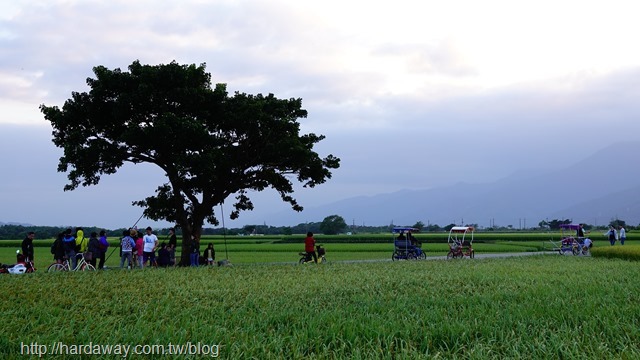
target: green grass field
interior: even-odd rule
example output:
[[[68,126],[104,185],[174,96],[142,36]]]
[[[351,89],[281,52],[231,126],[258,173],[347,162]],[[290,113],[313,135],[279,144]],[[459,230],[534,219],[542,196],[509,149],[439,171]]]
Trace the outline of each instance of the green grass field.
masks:
[[[576,358],[640,358],[640,316],[637,310],[640,270],[640,263],[614,259],[549,255],[525,258],[357,263],[331,263],[315,266],[275,265],[251,265],[215,268],[186,268],[51,274],[43,272],[19,276],[4,275],[5,300],[0,303],[0,318],[5,335],[0,339],[0,358],[20,358],[21,344],[106,344],[153,345],[195,343],[218,345],[220,358],[295,359],[302,358],[343,359],[454,358],[477,359],[530,358],[541,359]]]

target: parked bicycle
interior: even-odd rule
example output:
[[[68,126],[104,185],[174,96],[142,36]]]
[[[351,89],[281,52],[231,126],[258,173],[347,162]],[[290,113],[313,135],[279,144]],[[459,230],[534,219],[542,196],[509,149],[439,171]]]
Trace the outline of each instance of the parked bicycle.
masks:
[[[47,272],[72,271],[94,271],[96,270],[94,266],[87,262],[85,258],[83,252],[76,255],[78,258],[76,267],[72,269],[71,268],[69,261],[66,257],[62,263],[53,263],[48,267]]]

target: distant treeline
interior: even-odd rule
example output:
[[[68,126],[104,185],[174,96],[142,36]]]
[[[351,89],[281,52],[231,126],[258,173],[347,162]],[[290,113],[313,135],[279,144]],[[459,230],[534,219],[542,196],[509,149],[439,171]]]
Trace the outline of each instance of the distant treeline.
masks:
[[[202,235],[284,235],[305,234],[310,231],[316,234],[322,234],[321,227],[321,222],[300,223],[295,226],[286,226],[248,225],[241,228],[204,228]],[[32,231],[36,232],[36,239],[53,239],[60,233],[68,228],[66,227],[8,225],[1,225],[0,230],[0,240],[14,239],[12,240],[22,239],[26,237],[27,232]],[[538,227],[526,229],[515,229],[511,226],[480,229],[477,224],[467,224],[475,227],[478,232],[535,232],[558,231],[560,224],[571,223],[569,219],[541,221]],[[394,225],[378,226],[349,225],[340,233],[363,234],[389,234]],[[412,227],[420,228],[422,233],[433,233],[448,232],[455,224],[450,224],[443,227],[436,224],[425,225],[419,222]],[[120,237],[125,228],[111,230],[94,227],[83,227],[84,232],[87,237],[93,232],[98,233],[104,229],[109,237]],[[629,231],[636,228],[619,219],[615,219],[608,225],[622,225]],[[169,228],[154,228],[154,232],[159,236],[169,235]],[[597,231],[606,229],[606,225],[596,226],[585,224],[585,229]],[[176,233],[180,238],[181,230],[176,227]]]
[[[55,239],[59,233],[64,232],[68,227],[36,226],[10,225],[0,226],[0,240],[17,239],[21,239],[25,238],[28,232],[33,231],[36,235],[35,239]],[[111,230],[94,227],[82,227],[85,235],[87,238],[93,232],[99,233],[100,231],[105,230],[108,237],[112,237],[121,236],[122,232],[128,229],[119,229]],[[168,234],[168,229],[157,229],[156,234]],[[76,230],[72,226],[71,230]]]
[[[321,222],[311,222],[309,223],[304,223],[294,226],[282,226],[278,227],[263,225],[248,225],[241,228],[204,228],[202,235],[282,235],[305,234],[309,231],[319,235],[321,232],[320,228]],[[10,225],[2,225],[0,228],[0,240],[14,239],[13,240],[25,238],[28,232],[33,231],[36,233],[36,239],[53,239],[60,233],[65,231],[68,227],[36,226]],[[364,233],[389,233],[390,226],[370,226],[366,227],[362,226],[354,227],[350,227],[345,231],[350,231]],[[126,228],[112,229],[106,229],[94,227],[83,226],[84,233],[87,237],[93,232],[99,233],[102,229],[106,231],[107,236],[112,237],[119,237]],[[158,235],[168,235],[170,228],[154,228],[154,232]],[[181,234],[180,229],[176,227],[176,233],[180,238]]]

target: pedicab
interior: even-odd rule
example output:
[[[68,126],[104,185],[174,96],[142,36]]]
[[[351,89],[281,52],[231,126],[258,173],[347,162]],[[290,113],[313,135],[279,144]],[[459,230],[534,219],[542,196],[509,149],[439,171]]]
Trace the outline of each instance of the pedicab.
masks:
[[[411,234],[419,232],[419,229],[410,227],[395,227],[392,229],[392,233],[394,244],[394,251],[392,255],[392,260],[407,260],[426,259],[426,254],[421,248],[421,243],[414,238]]]
[[[455,226],[450,229],[448,239],[448,243],[450,250],[447,255],[447,259],[458,258],[462,258],[466,256],[470,258],[474,258],[475,254],[474,250],[472,246],[474,232],[474,228],[470,226]]]
[[[581,255],[579,254],[588,255],[590,248],[591,240],[583,236],[579,236],[580,224],[560,224],[560,241],[549,240],[553,247],[552,250],[557,252],[561,255],[571,254],[576,255]],[[588,245],[585,245],[585,240]]]

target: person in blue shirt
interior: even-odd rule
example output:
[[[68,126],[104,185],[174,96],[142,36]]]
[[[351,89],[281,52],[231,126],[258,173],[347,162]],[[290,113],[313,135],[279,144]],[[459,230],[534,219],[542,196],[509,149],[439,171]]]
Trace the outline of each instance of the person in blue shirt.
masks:
[[[71,263],[71,270],[75,269],[77,265],[77,261],[75,249],[76,247],[75,237],[72,235],[72,231],[70,228],[65,231],[63,239],[63,244],[65,256]]]

